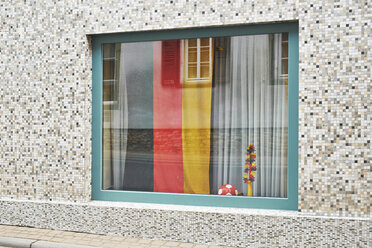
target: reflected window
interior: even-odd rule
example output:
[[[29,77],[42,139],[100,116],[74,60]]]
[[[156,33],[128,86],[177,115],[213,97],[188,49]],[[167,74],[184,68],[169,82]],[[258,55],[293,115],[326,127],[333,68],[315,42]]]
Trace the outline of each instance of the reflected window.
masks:
[[[213,53],[213,38],[199,38],[197,39],[192,39],[184,40],[185,58],[185,78],[184,83],[199,83],[203,82],[206,83],[210,83],[212,78]]]
[[[116,44],[105,44],[103,47],[103,104],[107,106],[114,105],[117,101],[117,85],[119,74],[119,67],[118,69],[119,64],[118,62],[120,54],[120,45]]]

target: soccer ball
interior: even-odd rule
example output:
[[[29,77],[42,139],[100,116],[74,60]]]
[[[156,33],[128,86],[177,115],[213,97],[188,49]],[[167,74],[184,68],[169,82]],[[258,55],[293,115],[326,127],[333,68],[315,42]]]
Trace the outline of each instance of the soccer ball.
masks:
[[[235,186],[234,186],[230,184],[225,184],[221,186],[218,191],[218,195],[225,195],[234,196],[238,195],[238,191]]]

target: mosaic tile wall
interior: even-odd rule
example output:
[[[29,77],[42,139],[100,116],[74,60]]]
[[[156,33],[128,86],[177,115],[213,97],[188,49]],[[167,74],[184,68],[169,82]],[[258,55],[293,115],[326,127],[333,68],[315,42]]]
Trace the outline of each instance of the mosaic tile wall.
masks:
[[[163,209],[155,207],[140,207],[134,203],[130,206],[123,206],[124,204],[85,203],[71,204],[12,201],[0,201],[0,223],[6,224],[72,231],[81,231],[90,233],[149,238],[150,239],[179,241],[203,244],[220,245],[225,245],[237,247],[371,247],[372,240],[368,240],[372,237],[371,220],[366,218],[317,217],[305,216],[295,212],[277,211],[257,211],[253,215],[249,210],[229,209],[197,208],[191,211],[185,207],[174,210]]]
[[[367,217],[371,215],[372,155],[371,143],[372,137],[372,52],[372,2],[367,0],[361,1],[344,0],[326,1],[252,1],[212,0],[208,1],[192,0],[154,1],[93,1],[89,0],[73,1],[13,1],[8,0],[0,2],[0,124],[0,199],[11,199],[78,202],[90,201],[91,131],[91,50],[87,34],[223,25],[288,21],[298,20],[300,41],[299,152],[299,208],[301,212],[319,215],[352,216]]]

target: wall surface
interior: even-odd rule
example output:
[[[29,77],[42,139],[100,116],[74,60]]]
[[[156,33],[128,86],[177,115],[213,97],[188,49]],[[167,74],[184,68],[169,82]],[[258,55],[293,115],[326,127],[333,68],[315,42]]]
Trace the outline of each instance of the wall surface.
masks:
[[[0,210],[3,214],[0,218],[0,223],[12,225],[29,226],[42,228],[134,237],[140,237],[149,239],[188,242],[200,244],[219,245],[239,247],[348,247],[371,247],[372,221],[366,218],[332,217],[318,217],[308,216],[292,211],[239,209],[161,205],[159,204],[120,203],[107,202],[73,203],[49,203],[33,201],[14,201],[0,201]]]
[[[215,0],[131,1],[13,1],[7,0],[0,3],[0,124],[0,198],[10,204],[22,200],[73,202],[84,204],[90,202],[91,186],[91,95],[92,81],[91,49],[88,34],[214,26],[241,24],[299,21],[299,92],[299,211],[307,215],[356,217],[371,218],[372,194],[372,107],[372,2],[367,0],[361,1],[344,0],[332,1],[242,1]],[[3,215],[0,219],[2,224],[7,217]],[[6,223],[15,224],[10,218]]]

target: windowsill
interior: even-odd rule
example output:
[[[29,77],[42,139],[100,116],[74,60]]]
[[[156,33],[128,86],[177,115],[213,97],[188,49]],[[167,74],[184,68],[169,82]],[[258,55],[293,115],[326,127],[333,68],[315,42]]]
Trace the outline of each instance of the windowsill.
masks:
[[[268,216],[266,215],[273,216],[290,216],[288,215],[296,216],[300,213],[296,211],[286,210],[274,210],[260,209],[238,208],[217,207],[197,206],[190,206],[170,204],[160,204],[146,203],[124,202],[117,202],[101,201],[93,200],[87,204],[94,206],[120,207],[142,209],[152,209],[157,210],[176,211],[197,212],[210,213],[233,214],[263,215]]]

